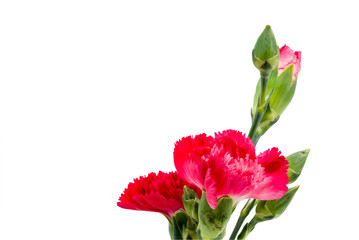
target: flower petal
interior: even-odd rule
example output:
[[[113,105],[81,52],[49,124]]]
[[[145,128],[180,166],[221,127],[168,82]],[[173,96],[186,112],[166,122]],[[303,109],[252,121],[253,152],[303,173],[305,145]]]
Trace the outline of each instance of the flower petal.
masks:
[[[186,181],[195,185],[201,189],[204,185],[204,181],[207,167],[208,163],[204,160],[210,151],[210,147],[213,141],[213,137],[209,136],[205,134],[201,134],[194,137],[190,136],[183,138],[176,142],[174,152],[174,160],[175,166],[179,175]]]
[[[184,208],[182,200],[183,188],[186,184],[190,188],[196,191],[196,193],[201,197],[201,190],[183,180],[176,172],[164,173],[160,171],[158,174],[154,173],[151,173],[147,176],[134,179],[134,182],[129,184],[119,199],[118,206],[127,209],[149,211],[162,213],[170,219],[172,214],[176,212],[179,208]]]
[[[261,153],[258,157],[258,163],[262,166],[264,170],[263,175],[256,179],[254,191],[250,195],[250,197],[262,200],[270,200],[277,199],[283,196],[286,192],[288,188],[286,185],[288,182],[288,177],[287,172],[288,166],[288,162],[284,156],[280,155],[281,153],[277,148],[273,148]]]
[[[245,134],[235,130],[224,130],[226,131],[216,133],[215,136],[215,142],[218,144],[223,144],[224,152],[229,153],[230,153],[233,158],[245,158],[247,154],[249,155],[250,159],[255,159],[255,147],[252,142],[251,139],[246,137]]]
[[[301,52],[297,51],[295,52],[290,48],[286,45],[284,45],[280,50],[280,54],[278,70],[278,75],[286,69],[290,64],[294,64],[293,78],[292,81],[295,81],[301,68]]]

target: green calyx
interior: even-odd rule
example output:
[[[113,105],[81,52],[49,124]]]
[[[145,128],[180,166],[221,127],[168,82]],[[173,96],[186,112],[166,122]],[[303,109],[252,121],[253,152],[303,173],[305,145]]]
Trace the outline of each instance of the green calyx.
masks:
[[[232,197],[223,197],[219,199],[217,205],[216,209],[212,209],[208,204],[206,196],[206,192],[203,191],[199,207],[199,227],[200,233],[203,239],[213,240],[216,239],[222,239],[224,236],[226,227],[232,213],[233,201]]]
[[[169,228],[171,239],[176,240],[184,240],[197,239],[197,234],[196,229],[197,231],[197,226],[193,220],[186,212],[182,210],[178,210],[172,217],[172,223],[170,223]]]
[[[292,82],[294,66],[290,64],[278,77],[278,69],[273,70],[268,80],[265,94],[268,96],[273,89],[273,92],[270,100],[270,104],[272,111],[274,111],[280,116],[284,111],[291,101],[294,95],[296,87],[296,81]],[[261,90],[261,80],[259,80],[257,84],[256,91],[254,97],[253,102],[252,115],[256,110],[258,102],[258,98],[260,94]]]
[[[257,136],[261,136],[272,126],[278,121],[281,115],[290,103],[294,95],[296,87],[297,81],[292,82],[294,66],[290,64],[278,77],[278,68],[274,69],[271,73],[268,79],[267,85],[265,91],[266,98],[270,97],[269,102],[269,106],[264,114],[258,127],[256,133]],[[261,110],[258,107],[259,97],[262,91],[261,86],[261,78],[258,82],[253,102],[253,106],[251,114],[253,118],[256,111]]]
[[[198,217],[199,205],[200,200],[198,196],[195,191],[190,189],[186,186],[184,186],[184,192],[182,196],[182,198],[186,212],[193,218],[197,221],[198,221]]]

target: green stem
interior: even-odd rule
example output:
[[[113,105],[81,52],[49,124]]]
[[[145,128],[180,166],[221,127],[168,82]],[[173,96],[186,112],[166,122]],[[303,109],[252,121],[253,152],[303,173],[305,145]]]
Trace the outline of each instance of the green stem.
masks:
[[[255,145],[256,145],[261,136],[255,132],[252,138],[250,139],[252,139],[252,143]]]
[[[264,106],[265,102],[266,93],[266,89],[269,77],[270,76],[261,76],[260,81],[261,79],[261,89],[259,101],[258,106],[260,107]]]
[[[254,228],[257,223],[253,218],[251,221],[244,226],[242,230],[237,239],[238,240],[244,240]]]
[[[236,224],[234,229],[230,237],[230,240],[234,240],[236,237],[240,228],[243,223],[245,219],[256,204],[256,200],[254,199],[249,199],[246,204],[242,210]]]
[[[257,129],[263,116],[263,113],[256,112],[253,119],[251,128],[250,129],[248,136],[249,138],[253,139],[253,135],[254,136]],[[255,146],[258,140],[254,143],[252,139],[252,141]]]
[[[203,240],[202,236],[201,235],[199,230],[197,230],[197,234],[198,240]]]
[[[260,137],[260,136],[256,134],[256,131],[260,124],[260,123],[265,111],[265,105],[266,89],[269,76],[261,76],[260,81],[261,79],[261,90],[256,110],[248,136],[252,141],[254,145],[256,145]],[[257,201],[254,199],[249,199],[244,207],[241,212],[234,229],[230,237],[230,240],[234,240],[236,237],[240,228],[243,223],[245,219],[254,207],[256,205]]]
[[[254,138],[256,131],[260,124],[262,118],[264,114],[266,105],[265,100],[266,94],[266,90],[268,79],[268,77],[262,77],[262,75],[260,79],[261,85],[261,89],[257,106],[255,115],[254,116],[250,130],[248,136],[252,141],[255,146],[259,139],[259,135]]]

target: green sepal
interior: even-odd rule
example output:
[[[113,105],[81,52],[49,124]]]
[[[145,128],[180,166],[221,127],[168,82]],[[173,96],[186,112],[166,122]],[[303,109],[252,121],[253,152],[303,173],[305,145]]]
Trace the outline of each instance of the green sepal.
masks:
[[[181,228],[176,219],[174,218],[172,218],[172,225],[171,223],[169,228],[170,232],[170,235],[172,240],[183,239],[182,236]]]
[[[257,205],[256,209],[256,213],[254,217],[255,221],[257,222],[261,222],[273,219],[279,217],[286,209],[289,205],[293,198],[299,188],[299,186],[295,186],[297,187],[289,188],[287,192],[282,198],[274,200],[268,200],[266,201],[260,200]]]
[[[285,158],[287,159],[289,163],[289,167],[287,172],[289,179],[289,184],[290,184],[296,181],[296,180],[300,175],[305,164],[310,151],[310,149],[306,149],[308,150],[299,151],[288,156]]]
[[[169,228],[171,239],[176,240],[182,240],[197,239],[197,234],[196,232],[197,226],[188,214],[182,210],[178,210],[172,217],[172,223]]]
[[[183,202],[186,212],[193,218],[197,221],[198,221],[198,216],[199,204],[200,200],[198,196],[194,190],[190,189],[186,186],[184,186],[184,191],[182,197]]]
[[[205,191],[203,191],[199,207],[199,227],[201,235],[204,239],[212,240],[213,239],[222,239],[224,236],[226,227],[232,213],[233,203],[233,199],[230,197],[223,197],[218,200],[216,209],[212,209],[208,204]]]
[[[273,84],[274,91],[270,102],[271,108],[279,115],[281,115],[284,111],[291,101],[294,95],[296,87],[297,81],[292,82],[293,76],[294,66],[295,65],[291,64],[278,76],[275,82],[270,84]]]
[[[256,133],[258,136],[262,136],[265,132],[279,120],[280,115],[278,115],[275,111],[271,109],[270,105],[269,105],[261,120],[261,122],[258,127],[256,131]]]

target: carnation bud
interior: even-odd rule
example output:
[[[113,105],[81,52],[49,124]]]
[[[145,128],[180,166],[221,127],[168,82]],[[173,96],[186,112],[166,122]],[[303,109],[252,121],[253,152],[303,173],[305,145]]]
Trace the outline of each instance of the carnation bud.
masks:
[[[287,159],[289,163],[289,167],[287,172],[289,179],[289,184],[294,182],[299,176],[300,175],[310,151],[310,149],[308,149],[306,150],[300,151],[290,155],[285,159]]]
[[[207,240],[218,239],[222,239],[221,236],[224,236],[226,227],[230,217],[232,213],[233,203],[233,199],[230,197],[224,197],[220,198],[215,209],[212,209],[208,204],[206,196],[206,192],[203,192],[200,202],[199,209],[199,225],[200,233],[203,239],[209,239]]]
[[[289,188],[287,192],[282,198],[274,200],[260,201],[259,202],[256,208],[256,213],[253,219],[257,222],[261,222],[273,219],[279,217],[286,209],[289,205],[293,198],[299,187],[300,186],[295,186],[297,187]]]
[[[265,95],[269,96],[270,93],[272,93],[269,100],[269,108],[267,108],[267,112],[262,116],[261,122],[257,129],[257,135],[261,136],[273,125],[277,122],[281,115],[290,103],[294,95],[296,87],[297,81],[292,81],[294,68],[294,64],[290,65],[278,76],[278,70],[277,68],[272,71],[268,80],[266,91]],[[261,90],[260,84],[262,80],[259,80],[257,84],[256,90],[254,98],[252,111],[251,113],[253,117],[257,110],[258,98],[260,94]]]
[[[268,24],[259,37],[252,52],[252,59],[255,66],[257,68],[260,70],[262,76],[268,77],[273,69],[277,68],[279,60],[279,49],[276,42],[275,37],[270,26]]]
[[[184,191],[182,197],[184,206],[186,211],[190,216],[198,221],[198,217],[199,201],[200,201],[198,196],[195,191],[190,189],[186,186],[184,186]]]

